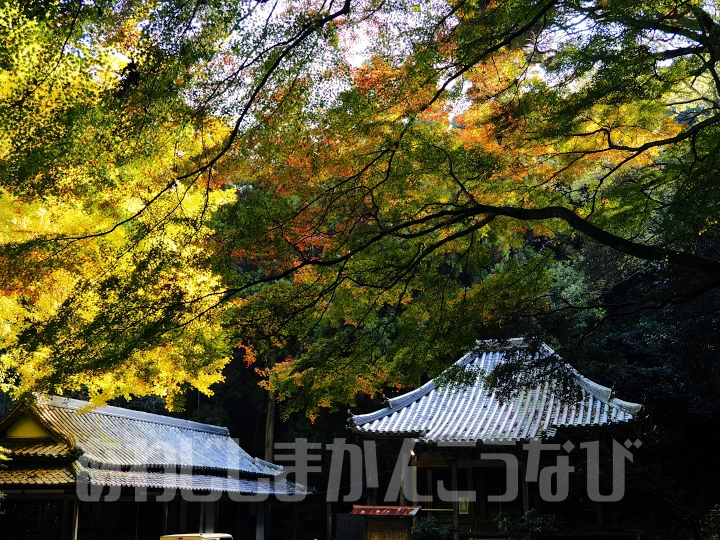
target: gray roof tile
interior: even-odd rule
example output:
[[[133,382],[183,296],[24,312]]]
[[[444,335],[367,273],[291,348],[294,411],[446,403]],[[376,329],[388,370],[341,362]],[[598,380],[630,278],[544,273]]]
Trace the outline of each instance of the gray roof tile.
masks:
[[[75,477],[72,470],[72,466],[57,466],[41,468],[0,468],[0,485],[8,486],[11,485],[69,485],[75,483]]]
[[[56,458],[69,457],[73,455],[73,450],[68,444],[51,440],[38,442],[34,440],[12,439],[6,439],[1,442],[1,447],[8,451],[10,457],[41,457]]]
[[[556,391],[558,382],[551,381],[523,389],[506,402],[502,402],[495,393],[485,384],[484,377],[503,361],[508,352],[521,350],[526,346],[521,339],[513,339],[505,349],[481,353],[471,352],[456,362],[456,366],[477,368],[478,374],[474,384],[462,387],[449,385],[440,387],[434,379],[413,391],[389,400],[388,407],[370,414],[353,416],[350,421],[354,431],[371,436],[418,436],[423,442],[484,442],[526,440],[546,436],[561,426],[599,425],[630,420],[642,409],[639,404],[623,401],[613,397],[611,390],[588,379],[575,372],[581,398],[577,403],[563,403]],[[553,350],[543,344],[541,354],[554,355]]]
[[[250,456],[230,436],[226,428],[181,420],[164,416],[127,410],[115,407],[104,407],[92,409],[87,402],[58,397],[44,397],[40,396],[33,407],[36,415],[53,430],[68,438],[89,462],[114,466],[191,467],[195,469],[234,470],[257,476],[273,476],[279,474],[281,468]]]
[[[304,486],[290,482],[283,478],[246,478],[223,476],[136,471],[98,470],[87,469],[81,472],[80,480],[88,481],[92,485],[128,487],[139,487],[163,489],[194,490],[204,490],[229,493],[272,495],[283,494],[307,494],[311,492]]]

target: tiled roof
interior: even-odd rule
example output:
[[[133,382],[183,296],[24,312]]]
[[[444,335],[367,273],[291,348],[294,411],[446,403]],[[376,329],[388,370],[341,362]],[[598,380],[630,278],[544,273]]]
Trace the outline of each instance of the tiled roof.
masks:
[[[250,456],[230,436],[226,428],[182,420],[164,416],[128,410],[116,407],[106,407],[91,409],[87,402],[57,397],[39,397],[33,408],[38,417],[53,430],[67,438],[89,462],[115,466],[150,466],[155,467],[172,466],[191,467],[195,469],[221,470],[228,469],[258,476],[273,476],[279,474],[281,468]]]
[[[301,485],[290,482],[283,478],[248,478],[187,474],[87,469],[83,468],[77,463],[61,467],[31,468],[0,468],[0,486],[14,486],[23,485],[34,486],[61,485],[65,486],[75,484],[77,475],[79,480],[86,481],[93,485],[126,487],[165,488],[171,489],[265,495],[290,494],[309,494],[308,489]]]
[[[2,448],[8,451],[10,457],[45,457],[60,458],[72,456],[73,450],[68,444],[51,440],[38,442],[34,440],[15,440],[9,439],[2,442]]]
[[[558,382],[554,381],[523,389],[508,401],[503,402],[485,383],[484,377],[512,351],[520,351],[526,346],[521,339],[514,339],[504,348],[491,352],[471,352],[456,362],[456,366],[474,368],[479,373],[473,384],[461,387],[450,385],[438,387],[433,379],[416,390],[389,400],[388,407],[370,414],[353,416],[351,422],[354,431],[372,436],[414,436],[425,442],[485,442],[523,440],[552,435],[558,426],[598,425],[631,420],[642,406],[613,398],[611,389],[593,382],[576,372],[576,379],[582,398],[576,403],[562,402],[556,390]],[[541,354],[550,356],[556,353],[543,344]]]
[[[0,485],[69,485],[75,483],[75,477],[72,470],[72,466],[68,466],[39,468],[0,468]]]
[[[91,408],[89,403],[65,398],[37,396],[36,402],[19,404],[1,423],[4,429],[24,414],[48,431],[48,439],[1,439],[0,445],[9,451],[11,459],[0,471],[0,485],[67,485],[82,481],[104,486],[168,488],[265,495],[309,493],[305,487],[285,480],[282,467],[250,456],[230,436],[226,428],[113,407]],[[55,460],[51,466],[37,467],[36,462]],[[177,472],[156,472],[158,468]]]
[[[94,485],[128,487],[140,487],[164,489],[193,490],[197,491],[202,490],[231,493],[268,495],[287,494],[306,494],[310,493],[304,486],[290,482],[283,478],[246,478],[222,476],[136,471],[123,471],[96,469],[84,469],[80,474],[79,479]]]

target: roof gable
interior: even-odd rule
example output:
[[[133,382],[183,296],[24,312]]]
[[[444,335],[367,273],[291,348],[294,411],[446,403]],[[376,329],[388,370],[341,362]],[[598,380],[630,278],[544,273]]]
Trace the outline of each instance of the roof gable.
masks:
[[[475,368],[479,372],[474,384],[464,387],[438,386],[435,378],[415,390],[389,400],[386,408],[369,414],[353,416],[350,421],[353,431],[379,437],[398,436],[416,436],[427,442],[451,441],[462,442],[523,440],[551,435],[557,427],[572,425],[598,425],[631,420],[642,406],[613,398],[611,390],[584,377],[574,370],[581,399],[575,403],[565,403],[559,397],[557,381],[550,381],[523,389],[508,401],[503,402],[485,383],[485,376],[504,360],[508,353],[522,352],[527,346],[522,339],[513,339],[487,352],[471,351],[456,362],[454,366]],[[540,354],[551,356],[556,354],[546,345],[542,345]]]
[[[0,422],[0,439],[5,439],[4,446],[11,445],[18,448],[24,444],[35,445],[49,442],[67,446],[68,440],[38,415],[33,401],[25,401],[18,403]]]
[[[6,427],[1,435],[5,438],[14,439],[47,439],[51,438],[50,433],[35,420],[29,417],[27,413],[23,412],[17,419]]]

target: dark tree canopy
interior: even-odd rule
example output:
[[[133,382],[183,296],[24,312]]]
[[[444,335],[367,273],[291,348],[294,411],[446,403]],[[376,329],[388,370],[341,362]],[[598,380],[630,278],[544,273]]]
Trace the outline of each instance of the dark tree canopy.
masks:
[[[579,350],[615,320],[714,300],[720,282],[718,160],[720,25],[715,4],[667,1],[414,1],[287,2],[107,1],[3,3],[0,26],[7,37],[1,47],[0,259],[3,263],[0,332],[0,378],[15,391],[87,388],[99,401],[121,395],[158,394],[177,401],[188,384],[209,392],[234,348],[243,348],[248,363],[259,359],[268,385],[306,414],[388,387],[416,384],[425,373],[434,374],[481,338],[534,334]]]

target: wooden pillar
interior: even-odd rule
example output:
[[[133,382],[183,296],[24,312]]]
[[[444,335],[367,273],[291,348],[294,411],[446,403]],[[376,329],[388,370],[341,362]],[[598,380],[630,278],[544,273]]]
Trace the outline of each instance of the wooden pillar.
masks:
[[[210,533],[215,532],[215,525],[216,503],[215,501],[205,501],[201,503],[201,532],[205,532]]]
[[[235,526],[235,533],[233,534],[233,538],[240,538],[241,532],[245,535],[242,525],[243,525],[241,516],[244,514],[248,514],[248,508],[242,503],[238,502],[234,504],[236,509],[235,511],[236,515]]]
[[[471,538],[474,538],[475,528],[475,503],[471,497],[468,503],[468,517],[470,524],[470,528]],[[467,471],[467,475],[468,493],[470,494],[475,493],[474,489],[473,478],[473,468],[468,466]]]
[[[596,523],[597,527],[602,529],[604,526],[603,517],[602,506],[600,502],[595,502],[595,507]]]
[[[405,494],[405,487],[408,480],[406,477],[407,467],[402,463],[401,473],[400,494],[400,498],[399,503],[402,507],[408,504]],[[401,455],[401,459],[405,456]]]
[[[414,456],[411,461],[411,467],[410,471],[411,473],[410,484],[411,488],[410,490],[412,498],[410,502],[413,506],[417,505],[417,500],[416,495],[418,490],[417,475],[417,466],[416,459]]]
[[[410,489],[411,497],[410,504],[415,507],[418,503],[418,496],[420,495],[418,492],[418,475],[417,456],[411,456],[410,465],[411,466],[410,473]],[[410,527],[413,527],[417,522],[417,516],[413,516],[411,522]]]
[[[255,540],[265,540],[265,521],[266,505],[264,501],[256,503],[256,512],[255,535]]]
[[[135,515],[135,529],[134,540],[138,540],[139,529],[140,511],[141,511],[140,502],[136,502]]]
[[[432,469],[428,467],[426,470],[426,479],[427,491],[426,495],[427,495],[429,499],[426,503],[426,508],[433,508],[432,502],[433,500],[433,495],[434,491]]]
[[[187,501],[183,498],[180,499],[179,518],[179,533],[185,533],[189,532],[187,522],[188,508],[187,510],[188,505]]]
[[[70,540],[77,540],[78,536],[79,514],[79,509],[80,501],[76,496],[73,501],[73,508],[72,512],[71,523]]]
[[[326,514],[327,512],[326,521],[326,536],[327,540],[332,540],[333,536],[333,502],[326,502]]]
[[[480,486],[478,487],[477,494],[478,503],[480,510],[480,519],[485,520],[488,518],[488,511],[487,488],[487,468],[481,466],[479,469],[479,476]]]
[[[169,509],[168,502],[164,500],[163,505],[163,510],[162,531],[162,535],[167,535],[168,533],[168,523]]]
[[[454,540],[460,540],[460,534],[459,501],[457,495],[458,488],[457,475],[457,461],[453,458],[451,472],[452,480],[451,480],[453,495],[452,505],[453,519],[453,526],[455,527]]]
[[[262,502],[263,509],[264,521],[263,530],[264,536],[264,540],[270,540],[271,531],[272,515],[272,507],[268,501]]]
[[[70,504],[70,500],[66,498],[63,501],[62,517],[61,530],[60,540],[68,540],[69,536],[70,517],[69,514]]]
[[[526,513],[530,508],[530,502],[528,484],[526,480],[526,457],[522,454],[519,461],[520,465],[520,475],[521,485],[523,504],[523,509]]]

